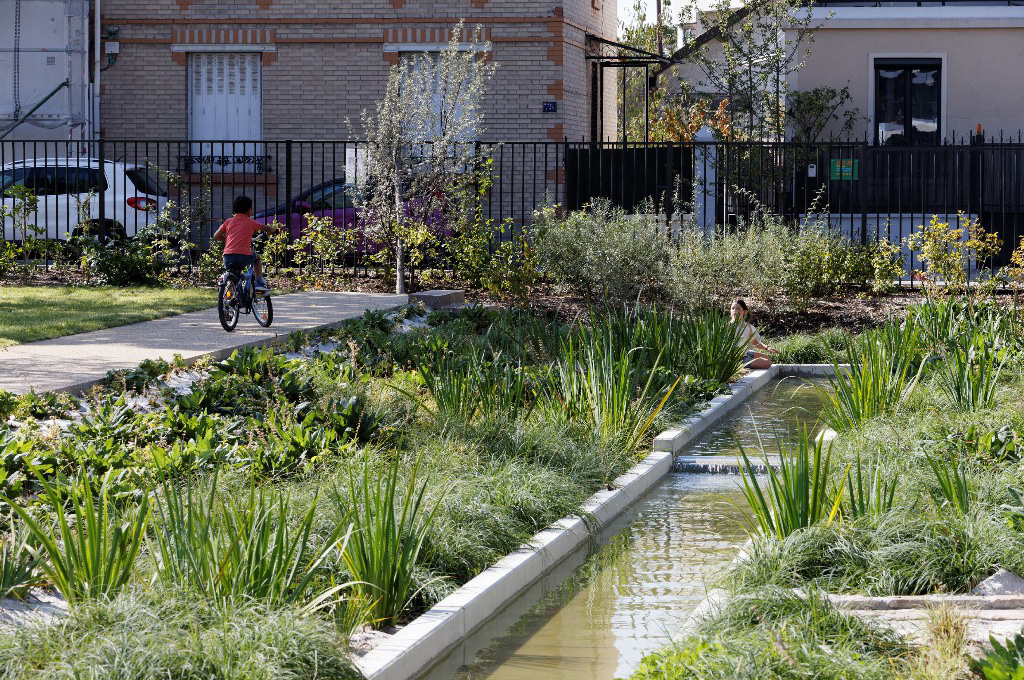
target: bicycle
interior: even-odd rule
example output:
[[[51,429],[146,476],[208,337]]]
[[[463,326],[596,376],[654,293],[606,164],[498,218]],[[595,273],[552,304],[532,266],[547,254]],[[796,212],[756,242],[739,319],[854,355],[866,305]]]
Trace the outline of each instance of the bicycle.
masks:
[[[218,298],[218,315],[222,327],[229,332],[234,330],[242,313],[252,313],[258,324],[263,327],[269,327],[273,320],[273,306],[269,292],[255,292],[253,268],[250,264],[243,274],[241,266],[228,268],[221,276]]]

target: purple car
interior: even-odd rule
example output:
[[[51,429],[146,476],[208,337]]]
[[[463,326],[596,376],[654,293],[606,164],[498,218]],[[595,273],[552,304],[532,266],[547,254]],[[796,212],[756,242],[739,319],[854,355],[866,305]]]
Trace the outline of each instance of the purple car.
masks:
[[[342,179],[336,179],[319,185],[293,198],[289,203],[280,205],[255,213],[253,217],[258,223],[269,224],[275,221],[287,227],[291,240],[299,239],[308,224],[307,213],[319,218],[331,217],[335,226],[356,230],[357,235],[355,245],[348,255],[353,256],[373,254],[380,250],[381,245],[365,236],[364,227],[357,215],[359,211],[355,204],[356,186]],[[431,225],[443,240],[452,235],[441,212],[438,211]]]

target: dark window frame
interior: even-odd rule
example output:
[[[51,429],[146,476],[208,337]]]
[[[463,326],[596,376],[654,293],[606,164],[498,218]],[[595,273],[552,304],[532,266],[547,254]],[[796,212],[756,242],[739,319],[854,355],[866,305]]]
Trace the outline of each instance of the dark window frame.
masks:
[[[936,93],[936,121],[935,144],[941,143],[943,132],[942,126],[943,100],[942,80],[944,68],[943,59],[934,57],[895,57],[891,58],[874,58],[872,76],[875,95],[873,116],[874,120],[873,138],[875,146],[883,146],[879,133],[882,103],[880,81],[880,70],[902,70],[909,71],[922,68],[933,69],[937,72]],[[912,77],[908,74],[904,88],[905,105],[903,115],[904,139],[909,141],[904,145],[913,146]]]

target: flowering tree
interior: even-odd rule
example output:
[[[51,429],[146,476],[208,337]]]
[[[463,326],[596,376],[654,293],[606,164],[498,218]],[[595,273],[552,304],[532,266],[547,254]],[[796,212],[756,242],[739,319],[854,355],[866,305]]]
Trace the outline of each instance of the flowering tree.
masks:
[[[381,262],[395,267],[397,293],[406,293],[406,267],[419,261],[441,228],[471,209],[470,202],[475,199],[478,161],[475,141],[482,132],[482,97],[496,66],[483,58],[491,47],[482,41],[479,27],[468,36],[461,22],[453,31],[448,47],[440,53],[425,53],[406,58],[391,68],[384,96],[372,111],[363,111],[362,121],[368,145],[357,180],[359,190],[357,199],[368,239],[385,246],[377,255]]]

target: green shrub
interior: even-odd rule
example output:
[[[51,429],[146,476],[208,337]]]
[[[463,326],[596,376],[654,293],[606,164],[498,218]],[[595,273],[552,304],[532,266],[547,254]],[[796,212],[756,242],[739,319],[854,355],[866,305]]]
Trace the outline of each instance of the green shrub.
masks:
[[[583,210],[572,212],[560,220],[553,209],[547,208],[537,214],[538,257],[542,270],[555,281],[578,295],[591,300],[608,300],[614,302],[630,302],[645,294],[658,294],[661,286],[661,277],[668,255],[667,241],[653,217],[626,215],[621,208],[613,207],[609,201],[600,199]]]
[[[1018,634],[1011,639],[1007,639],[1006,644],[1001,644],[994,636],[990,635],[990,648],[985,651],[984,656],[978,659],[971,659],[970,667],[973,672],[985,680],[1024,680],[1024,635]]]
[[[778,363],[791,363],[806,364],[829,363],[834,355],[838,354],[844,350],[849,336],[847,332],[838,328],[834,328],[825,330],[813,335],[801,334],[794,334],[788,335],[772,343],[780,352],[775,359]]]
[[[759,213],[749,222],[742,223],[734,228],[717,229],[710,235],[693,228],[682,228],[670,253],[669,263],[664,275],[664,286],[673,303],[683,308],[720,307],[738,296],[753,296],[759,299],[770,299],[783,294],[782,283],[785,279],[786,255],[791,237],[790,231],[780,218]]]
[[[830,228],[817,225],[809,225],[798,231],[791,239],[783,287],[790,302],[799,309],[805,309],[812,298],[834,296],[850,286],[863,285],[872,274],[871,254],[869,249],[850,242],[849,238]]]
[[[154,256],[152,249],[139,237],[125,239],[114,239],[103,241],[93,239],[85,251],[85,256],[89,270],[97,275],[99,281],[114,286],[125,286],[158,283],[161,275],[170,264],[166,261]]]

